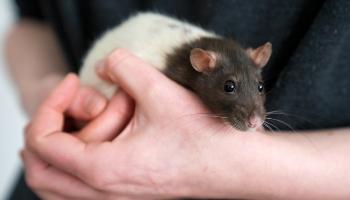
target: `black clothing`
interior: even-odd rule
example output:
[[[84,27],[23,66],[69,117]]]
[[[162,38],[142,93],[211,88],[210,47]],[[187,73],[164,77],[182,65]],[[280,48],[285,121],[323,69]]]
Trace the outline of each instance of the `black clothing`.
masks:
[[[83,1],[69,0],[17,0],[20,16],[36,19],[50,23],[55,30],[73,70],[77,71],[84,55],[94,40],[106,30],[119,24],[131,14],[141,11],[152,10],[177,17],[199,25],[206,29],[212,30],[219,34],[236,39],[245,47],[256,47],[268,41],[273,44],[273,53],[270,61],[264,72],[264,77],[267,87],[267,99],[266,103],[267,111],[278,110],[288,115],[271,115],[273,118],[287,122],[294,130],[328,128],[350,126],[350,56],[348,56],[350,48],[350,1],[344,0],[295,0],[291,1],[269,0],[175,0],[150,0],[146,1],[138,0],[87,0]],[[288,126],[278,121],[270,120],[269,122],[280,129],[290,130]],[[22,199],[14,194],[13,199]]]

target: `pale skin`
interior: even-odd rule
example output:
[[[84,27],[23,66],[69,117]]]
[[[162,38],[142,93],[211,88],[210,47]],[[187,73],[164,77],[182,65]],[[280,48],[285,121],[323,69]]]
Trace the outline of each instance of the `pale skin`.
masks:
[[[65,76],[68,72],[68,65],[64,58],[63,53],[59,45],[56,37],[52,29],[47,24],[32,20],[23,19],[17,23],[8,34],[6,42],[6,56],[9,67],[9,70],[17,86],[19,94],[21,97],[23,108],[29,116],[32,116],[42,101],[47,95]],[[87,113],[82,110],[79,112],[74,112],[81,118],[87,119],[95,115],[103,109],[106,104],[106,101],[92,89],[87,87],[85,87],[80,89],[79,96],[76,105],[73,105],[72,109],[78,109],[74,106],[84,105],[82,106],[93,107],[89,109],[91,113]]]
[[[348,199],[350,195],[348,187],[350,183],[350,160],[347,155],[350,150],[350,129],[315,131],[311,133],[271,134],[261,132],[249,133],[242,133],[224,125],[219,119],[197,114],[209,112],[192,93],[175,83],[147,64],[123,50],[118,50],[108,57],[99,71],[101,76],[120,85],[125,92],[118,92],[104,109],[98,109],[91,115],[83,117],[79,114],[93,108],[80,106],[76,102],[84,87],[80,86],[76,76],[70,75],[56,87],[41,105],[31,120],[30,126],[26,129],[26,145],[22,154],[28,183],[42,199],[167,199],[185,197],[268,199]],[[67,111],[78,120],[87,120],[87,125],[73,135],[66,134],[63,130],[63,119]],[[98,93],[91,93],[99,97]],[[130,117],[133,109],[135,113]]]

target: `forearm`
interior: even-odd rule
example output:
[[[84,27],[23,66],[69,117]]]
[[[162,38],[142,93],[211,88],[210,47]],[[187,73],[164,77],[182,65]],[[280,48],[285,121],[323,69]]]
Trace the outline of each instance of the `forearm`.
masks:
[[[235,133],[222,135],[216,139],[205,149],[202,167],[195,176],[202,178],[197,183],[197,187],[192,187],[192,192],[194,196],[203,196],[227,198],[264,199],[345,199],[350,197],[350,192],[348,187],[350,184],[350,177],[349,173],[350,165],[350,160],[345,152],[350,152],[350,129],[346,130],[338,130],[309,133],[279,134],[239,134]]]
[[[68,71],[68,67],[56,38],[53,32],[49,26],[43,23],[29,20],[22,20],[17,23],[8,34],[6,49],[6,55],[11,75],[12,75],[17,85],[24,104],[35,101],[43,95],[42,93],[46,93],[46,90],[50,90]],[[25,105],[25,109],[30,113],[32,112],[30,106]]]

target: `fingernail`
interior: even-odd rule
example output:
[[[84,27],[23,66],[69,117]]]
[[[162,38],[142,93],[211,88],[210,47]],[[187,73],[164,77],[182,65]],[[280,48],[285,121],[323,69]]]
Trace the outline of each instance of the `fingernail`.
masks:
[[[102,74],[104,70],[105,66],[105,64],[103,60],[101,60],[97,62],[96,65],[96,72],[100,74]]]
[[[106,104],[106,100],[103,98],[97,95],[91,95],[84,101],[85,105],[84,105],[88,114],[91,116],[95,116],[99,114],[104,108]]]
[[[96,65],[96,69],[95,69],[98,76],[104,80],[108,82],[111,82],[112,78],[107,74],[106,65],[104,61],[102,60],[100,61],[98,61]]]

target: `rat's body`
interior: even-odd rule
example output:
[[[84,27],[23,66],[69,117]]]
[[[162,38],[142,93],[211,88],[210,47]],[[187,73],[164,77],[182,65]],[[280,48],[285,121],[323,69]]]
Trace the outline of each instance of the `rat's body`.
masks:
[[[90,85],[97,86],[102,92],[104,94],[109,97],[114,93],[115,87],[102,81],[96,74],[95,71],[96,62],[104,59],[114,50],[118,48],[123,48],[128,50],[137,56],[161,71],[166,70],[167,55],[173,53],[175,49],[188,41],[192,41],[204,37],[218,37],[214,33],[210,33],[186,23],[161,15],[150,13],[140,13],[139,15],[133,16],[117,27],[105,33],[100,39],[96,41],[94,45],[88,53],[81,68],[80,75],[83,82]]]
[[[269,43],[256,49],[243,49],[235,41],[223,38],[213,33],[187,23],[163,15],[151,13],[141,13],[127,20],[119,26],[107,32],[102,38],[97,41],[86,57],[80,75],[82,82],[95,87],[108,97],[112,96],[117,87],[100,79],[95,72],[96,63],[105,58],[114,50],[118,48],[126,49],[166,74],[170,78],[195,92],[214,113],[224,118],[234,126],[242,130],[250,128],[258,128],[263,120],[265,113],[263,106],[264,102],[264,96],[258,89],[261,80],[259,68],[266,64],[271,52],[271,47]]]

